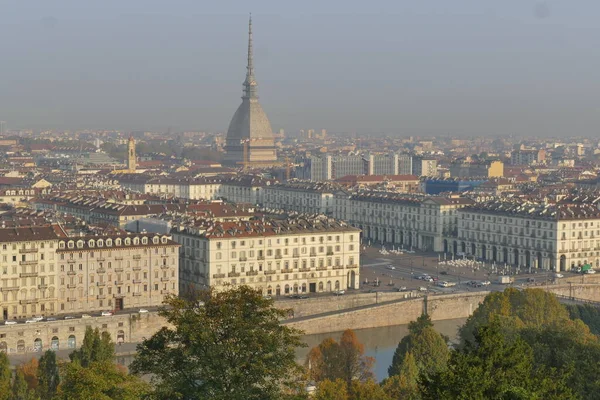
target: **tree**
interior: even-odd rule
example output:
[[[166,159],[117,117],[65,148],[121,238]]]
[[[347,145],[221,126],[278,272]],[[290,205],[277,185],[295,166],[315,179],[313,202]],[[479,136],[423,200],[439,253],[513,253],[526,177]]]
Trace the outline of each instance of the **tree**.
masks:
[[[39,361],[37,377],[38,377],[38,392],[42,400],[50,400],[55,396],[60,380],[59,369],[56,358],[55,352],[51,350],[47,350],[42,356]]]
[[[326,379],[318,383],[317,389],[314,396],[314,400],[347,400],[348,398],[347,384],[344,380],[340,379],[333,381]]]
[[[29,388],[25,375],[22,368],[17,368],[14,379],[12,387],[12,395],[11,400],[34,400],[39,399],[34,390]]]
[[[8,357],[5,352],[0,352],[0,400],[7,400],[10,398],[11,388],[11,376],[10,363]]]
[[[348,400],[392,400],[386,393],[381,386],[371,379],[369,379],[363,382],[356,380],[352,381],[351,388],[351,393]]]
[[[87,327],[81,348],[72,352],[69,356],[72,362],[79,363],[82,367],[86,368],[93,362],[113,361],[115,352],[115,346],[108,332],[100,332],[98,328],[94,329]]]
[[[273,300],[264,298],[261,293],[247,286],[241,286],[218,292],[213,289],[198,293],[194,298],[184,299],[172,297],[166,301],[167,307],[159,312],[173,327],[164,327],[150,338],[139,344],[137,354],[130,368],[134,373],[152,374],[155,387],[154,397],[174,399],[206,399],[225,400],[280,399],[285,397],[285,389],[298,383],[301,368],[295,361],[295,350],[303,344],[300,339],[300,331],[281,325],[280,320],[287,316],[287,311],[273,308]]]
[[[459,336],[461,340],[461,345],[474,340],[474,334],[478,327],[489,323],[493,319],[500,324],[505,335],[514,338],[520,329],[527,327],[560,326],[570,319],[566,310],[553,294],[540,289],[532,289],[518,290],[511,287],[501,292],[490,293],[479,306],[459,331]]]
[[[418,383],[419,375],[419,371],[412,353],[410,351],[406,353],[400,369],[399,374],[391,376],[383,382],[384,391],[393,399],[416,400],[420,399]]]
[[[308,355],[305,364],[310,370],[311,378],[318,382],[324,380],[334,381],[338,379],[345,381],[349,390],[351,390],[352,381],[357,380],[363,382],[373,377],[372,368],[375,359],[364,356],[364,345],[359,342],[354,332],[350,329],[343,332],[339,343],[332,338],[327,338],[323,340],[321,344],[311,350]]]
[[[449,352],[446,338],[434,330],[430,317],[426,314],[422,314],[416,321],[409,323],[409,334],[403,338],[398,345],[393,357],[392,363],[388,370],[389,377],[400,374],[407,355],[410,352],[419,373],[431,374],[435,373],[444,368],[448,360]]]
[[[36,358],[32,358],[29,362],[19,365],[16,369],[21,371],[26,382],[28,387],[29,388],[37,392],[38,384],[38,369],[39,363]]]
[[[482,399],[572,399],[577,398],[566,385],[566,376],[551,368],[535,367],[532,348],[523,339],[509,340],[505,337],[499,324],[494,322],[489,325],[481,327],[475,332],[475,341],[467,343],[462,349],[453,351],[447,368],[433,375],[422,377],[421,392],[424,400],[431,399]]]
[[[64,364],[63,380],[58,390],[56,398],[60,400],[136,400],[146,397],[149,391],[149,385],[136,376],[127,374],[124,370],[110,361],[103,361],[101,362],[93,362],[87,367],[83,367],[79,362],[73,362]]]

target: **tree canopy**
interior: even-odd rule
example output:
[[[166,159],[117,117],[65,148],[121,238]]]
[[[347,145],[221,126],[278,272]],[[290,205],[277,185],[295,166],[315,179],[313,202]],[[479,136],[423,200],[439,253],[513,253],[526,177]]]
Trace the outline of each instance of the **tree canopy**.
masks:
[[[207,399],[224,400],[281,399],[294,390],[302,369],[295,361],[296,348],[303,345],[300,339],[301,332],[281,324],[280,320],[287,316],[287,311],[275,308],[271,299],[264,298],[261,293],[247,286],[241,286],[218,292],[214,290],[201,292],[192,298],[186,299],[172,297],[166,301],[167,305],[161,312],[170,325],[162,329],[139,345],[137,354],[130,368],[136,373],[153,374],[154,397],[164,399]]]

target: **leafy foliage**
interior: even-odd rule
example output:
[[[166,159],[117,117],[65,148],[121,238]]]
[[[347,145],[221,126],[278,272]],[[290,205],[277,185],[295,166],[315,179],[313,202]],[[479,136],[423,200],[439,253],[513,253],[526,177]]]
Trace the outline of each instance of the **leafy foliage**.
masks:
[[[98,328],[94,329],[87,327],[81,348],[72,352],[69,356],[72,362],[79,363],[82,367],[87,368],[92,362],[106,362],[114,360],[115,350],[115,345],[108,332],[100,332]]]
[[[34,400],[39,399],[34,389],[30,389],[29,387],[22,368],[17,368],[14,379],[12,387],[12,395],[11,400]]]
[[[105,361],[97,362],[93,361],[87,368],[76,362],[66,363],[64,366],[64,376],[56,397],[57,400],[137,400],[145,397],[149,391],[149,385],[133,375],[129,375],[122,369],[110,361]]]
[[[333,381],[326,379],[319,383],[316,391],[314,397],[315,400],[348,400],[348,395],[347,384],[344,380],[340,379]]]
[[[596,335],[600,335],[600,308],[589,305],[567,305],[566,307],[572,320],[579,319],[583,321],[589,328],[592,333]]]
[[[262,294],[247,286],[242,286],[219,292],[212,290],[198,293],[197,297],[189,299],[170,298],[161,313],[172,327],[165,327],[139,345],[136,357],[130,367],[133,372],[153,374],[154,398],[167,399],[207,399],[224,400],[281,399],[294,390],[302,368],[295,362],[295,349],[301,345],[300,332],[280,324],[280,320],[287,315],[287,311],[274,308],[272,300],[263,298]]]
[[[375,359],[364,356],[364,345],[358,341],[354,331],[349,329],[343,332],[339,343],[332,338],[327,338],[309,352],[305,364],[309,369],[310,376],[314,381],[319,382],[326,380],[333,381],[340,380],[345,381],[350,392],[352,388],[352,383],[355,379],[362,383],[373,378],[372,367]]]
[[[403,338],[398,345],[393,357],[392,364],[388,369],[389,376],[399,375],[403,369],[406,358],[409,353],[412,359],[410,363],[416,366],[417,371],[416,375],[421,373],[428,374],[433,374],[444,368],[448,360],[449,354],[447,339],[435,330],[429,316],[423,313],[416,321],[409,323],[409,334]],[[406,379],[414,380],[414,374],[413,365],[407,367],[413,376]]]
[[[11,376],[10,363],[8,357],[5,352],[0,352],[0,400],[8,400],[10,396],[11,390]]]
[[[448,368],[430,377],[425,377],[421,387],[422,399],[482,399],[572,399],[577,398],[566,385],[565,376],[550,368],[536,367],[532,348],[523,339],[509,340],[503,335],[501,324],[493,323],[491,325],[479,327],[475,333],[475,340],[467,343],[462,349],[453,351],[448,364]]]
[[[47,350],[39,360],[37,377],[38,379],[38,392],[42,400],[51,400],[55,395],[60,381],[59,368],[58,366],[55,352],[51,350]]]

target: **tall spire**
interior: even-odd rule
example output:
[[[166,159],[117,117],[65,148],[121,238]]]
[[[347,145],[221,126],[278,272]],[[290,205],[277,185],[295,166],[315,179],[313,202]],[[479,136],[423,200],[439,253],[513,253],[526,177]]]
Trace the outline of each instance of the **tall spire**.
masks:
[[[249,33],[248,46],[247,67],[247,71],[246,78],[244,82],[244,94],[243,98],[247,98],[254,99],[258,98],[257,93],[257,86],[254,74],[253,57],[253,48],[252,25],[252,19],[250,13],[249,22],[249,28],[248,35]]]

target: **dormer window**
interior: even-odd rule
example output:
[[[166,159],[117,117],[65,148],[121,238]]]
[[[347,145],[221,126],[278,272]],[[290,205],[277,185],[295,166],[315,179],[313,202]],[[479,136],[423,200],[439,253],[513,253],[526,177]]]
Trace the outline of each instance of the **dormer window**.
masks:
[[[111,247],[112,245],[112,239],[107,239],[106,241],[106,245],[107,247]]]
[[[139,245],[139,238],[137,237],[136,236],[133,240],[133,244],[135,245]]]
[[[65,243],[61,241],[60,243],[59,241],[59,247],[60,249],[64,249],[65,247]]]
[[[97,242],[97,246],[99,247],[103,247],[103,243],[104,244],[102,239],[99,239]]]
[[[124,241],[124,243],[127,247],[128,246],[132,243],[131,242],[130,238],[126,238]]]
[[[147,237],[143,237],[142,240],[142,244],[146,245],[147,243],[148,245],[148,239]]]
[[[160,243],[159,242],[159,238],[158,237],[154,237],[153,239],[153,243],[156,244]]]
[[[162,237],[161,240],[162,243],[165,244],[167,243],[167,239],[166,237]]]
[[[73,241],[69,241],[68,243],[68,247],[69,249],[74,248],[74,243]]]
[[[117,238],[115,241],[115,245],[117,246],[121,246],[122,244],[122,242],[120,238]]]
[[[95,247],[95,240],[91,239],[93,240],[89,240],[88,245],[91,248]]]
[[[83,248],[84,246],[84,242],[83,240],[79,240],[77,243],[77,248]]]

